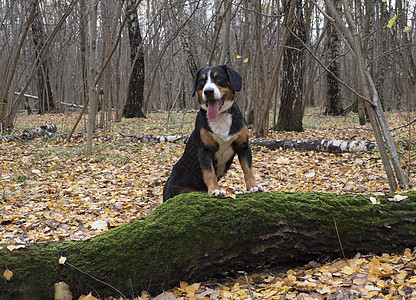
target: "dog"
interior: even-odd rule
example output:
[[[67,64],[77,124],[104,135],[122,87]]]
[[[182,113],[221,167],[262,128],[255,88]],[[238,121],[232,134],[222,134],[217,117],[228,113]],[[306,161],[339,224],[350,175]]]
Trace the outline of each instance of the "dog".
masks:
[[[249,133],[246,122],[234,100],[234,94],[242,89],[242,79],[240,74],[227,65],[220,65],[197,69],[192,95],[198,94],[200,109],[197,115],[194,129],[186,144],[183,155],[174,166],[170,176],[165,184],[163,194],[163,202],[179,194],[195,191],[203,192],[220,197],[226,196],[226,192],[219,187],[218,180],[228,171],[236,153],[242,168],[248,193],[259,192],[263,190],[261,186],[256,183],[252,168],[252,155],[248,140]]]

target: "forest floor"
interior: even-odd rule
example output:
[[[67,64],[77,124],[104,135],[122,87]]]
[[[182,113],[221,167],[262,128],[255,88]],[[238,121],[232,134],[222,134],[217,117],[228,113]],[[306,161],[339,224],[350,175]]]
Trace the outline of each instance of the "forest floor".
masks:
[[[79,114],[19,115],[14,129],[15,133],[49,123],[58,125],[58,137],[36,139],[29,141],[0,142],[0,243],[8,244],[73,240],[86,240],[101,232],[134,220],[149,213],[161,203],[163,186],[174,164],[183,153],[184,143],[138,143],[127,136],[191,134],[196,113],[178,113],[171,114],[169,124],[165,113],[152,113],[145,119],[125,119],[121,122],[106,124],[105,129],[96,130],[93,155],[85,155],[85,126],[82,121],[69,143],[60,134],[68,133]],[[227,280],[202,283],[178,283],[178,287],[161,295],[158,299],[250,299],[249,286],[255,299],[329,299],[383,298],[387,299],[416,297],[416,253],[412,248],[404,253],[379,256],[362,256],[358,254],[354,259],[341,259],[321,264],[314,262],[299,270],[289,270],[284,273],[269,271],[247,276],[235,276]],[[322,152],[300,152],[292,150],[270,150],[256,146],[253,150],[253,163],[257,180],[267,191],[309,192],[314,191],[337,193],[384,194],[390,191],[379,153],[352,153],[334,154]],[[342,117],[330,117],[322,115],[318,110],[308,110],[304,120],[304,132],[269,132],[267,139],[280,140],[315,139],[374,140],[370,125],[360,126],[355,113]],[[387,114],[387,119],[401,155],[402,165],[414,186],[416,179],[416,126],[402,126],[415,118],[415,114],[394,112]],[[241,193],[245,191],[241,167],[236,162],[219,184],[230,194]],[[403,141],[409,140],[414,144],[410,151],[403,148]],[[139,299],[151,299],[145,293]]]

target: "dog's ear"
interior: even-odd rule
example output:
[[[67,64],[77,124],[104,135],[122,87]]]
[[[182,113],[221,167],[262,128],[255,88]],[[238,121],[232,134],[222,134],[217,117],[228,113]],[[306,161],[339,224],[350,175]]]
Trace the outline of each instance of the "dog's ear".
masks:
[[[228,75],[230,83],[232,89],[237,92],[241,90],[242,84],[242,78],[240,74],[227,65],[226,65],[221,66],[225,69]]]
[[[199,70],[198,68],[195,78],[194,85],[192,95],[193,96],[195,95],[197,87],[198,87],[198,82],[200,74],[203,69],[204,68],[200,68]]]

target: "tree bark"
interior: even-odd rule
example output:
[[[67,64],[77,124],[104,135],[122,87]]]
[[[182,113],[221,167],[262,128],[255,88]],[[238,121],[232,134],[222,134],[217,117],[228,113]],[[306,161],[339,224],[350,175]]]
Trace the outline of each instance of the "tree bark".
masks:
[[[49,68],[47,58],[44,58],[44,60],[39,62],[41,66],[37,72],[37,81],[39,100],[39,113],[42,114],[55,110],[55,104],[53,100],[52,88],[50,81]],[[33,21],[31,25],[32,30],[33,42],[35,46],[35,53],[37,57],[41,55],[40,51],[44,47],[45,41],[45,35],[43,27],[42,19],[39,7],[39,3],[36,7],[35,14]]]
[[[338,153],[363,152],[376,151],[376,147],[375,143],[367,140],[333,140],[319,139],[297,140],[273,140],[251,139],[249,144],[260,146],[272,150],[283,149],[281,150],[293,149],[299,151],[312,151],[321,152]]]
[[[293,17],[293,19],[288,21],[295,25],[293,25],[292,32],[288,37],[287,44],[283,58],[283,71],[282,88],[281,105],[279,110],[279,114],[275,130],[281,131],[303,131],[303,127],[302,123],[303,117],[303,107],[302,103],[303,99],[303,68],[304,64],[303,57],[303,45],[298,39],[298,38],[305,42],[306,38],[306,33],[302,10],[302,1],[296,0]],[[285,13],[289,13],[289,10],[291,1],[285,1]],[[292,27],[289,23],[288,28]]]
[[[328,56],[329,64],[328,68],[331,72],[327,72],[327,92],[326,109],[325,114],[329,115],[338,116],[344,114],[344,110],[342,105],[341,90],[341,86],[336,77],[340,78],[340,65],[339,61],[341,53],[341,42],[339,34],[334,24],[328,21]],[[339,0],[334,1],[334,6],[338,9],[340,6]]]
[[[92,139],[95,127],[95,122],[97,109],[98,105],[96,95],[96,78],[95,74],[96,70],[96,51],[97,43],[96,45],[97,27],[97,18],[98,0],[92,0],[90,3],[90,21],[89,25],[90,45],[89,61],[88,72],[88,100],[89,98],[88,117],[86,147],[86,154],[92,154]]]
[[[10,98],[11,91],[12,87],[12,82],[15,77],[20,55],[30,27],[35,15],[35,13],[39,0],[33,0],[30,7],[30,13],[25,21],[25,25],[21,33],[17,45],[14,45],[8,61],[4,69],[2,78],[4,78],[0,84],[0,128],[4,128],[8,129],[13,127],[13,125],[15,114],[12,113],[13,107],[13,102]]]
[[[236,199],[230,198],[221,199],[200,193],[182,194],[162,204],[147,216],[99,235],[85,242],[58,242],[46,244],[33,244],[11,251],[4,244],[0,250],[0,267],[13,272],[9,282],[4,276],[0,280],[0,299],[52,299],[54,282],[64,281],[68,284],[75,298],[92,290],[98,292],[101,298],[111,295],[120,296],[110,285],[128,297],[138,296],[144,289],[154,294],[170,288],[182,280],[197,282],[231,270],[241,270],[248,271],[263,264],[292,266],[315,260],[340,257],[341,253],[337,232],[346,256],[354,256],[358,251],[362,254],[400,251],[407,247],[416,247],[416,192],[411,192],[399,202],[391,201],[384,196],[376,196],[382,204],[372,204],[369,195],[343,195],[319,193],[291,193],[276,192],[238,195]],[[58,259],[62,256],[67,258],[65,264],[59,264]],[[78,270],[88,273],[101,281],[97,281]]]
[[[25,130],[21,133],[8,136],[4,136],[4,137],[0,136],[0,143],[3,142],[9,142],[17,140],[22,141],[27,141],[41,136],[45,136],[49,137],[56,133],[57,129],[56,125],[52,124],[46,124],[41,126],[30,130]]]
[[[143,113],[144,95],[145,71],[144,53],[143,49],[142,38],[140,31],[139,20],[137,11],[130,15],[127,21],[129,35],[130,53],[130,60],[132,68],[128,90],[127,100],[123,112],[123,116],[127,118],[141,117],[145,117],[145,114]],[[136,5],[130,0],[128,2],[127,10],[130,10]]]

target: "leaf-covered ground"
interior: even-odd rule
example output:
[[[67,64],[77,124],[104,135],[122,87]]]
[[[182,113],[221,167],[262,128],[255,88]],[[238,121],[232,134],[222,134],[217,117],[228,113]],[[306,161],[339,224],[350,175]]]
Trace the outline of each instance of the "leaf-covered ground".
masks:
[[[135,143],[120,134],[140,136],[147,134],[163,135],[189,134],[193,126],[195,113],[173,113],[168,124],[166,114],[152,113],[145,119],[131,119],[116,123],[107,124],[107,129],[97,130],[94,145],[94,154],[90,156],[84,153],[85,144],[84,125],[81,124],[70,142],[60,138],[40,138],[27,142],[0,143],[0,243],[21,243],[66,240],[85,240],[99,233],[147,214],[161,203],[163,186],[170,173],[171,168],[183,152],[184,145],[168,143]],[[415,255],[410,250],[406,255],[375,258],[358,258],[354,260],[334,262],[300,271],[289,271],[285,274],[250,275],[255,299],[299,298],[308,299],[332,295],[334,299],[341,294],[354,298],[387,295],[392,295],[391,290],[396,289],[395,296],[416,294],[415,264],[406,264]],[[388,193],[388,183],[378,153],[354,153],[338,154],[288,151],[254,148],[253,161],[258,182],[268,191],[315,191],[345,193]],[[355,115],[351,114],[346,117],[327,117],[310,110],[304,120],[305,132],[269,132],[268,139],[307,139],[314,138],[337,139],[374,139],[369,125],[360,126]],[[164,295],[193,299],[192,292],[203,299],[248,299],[247,283],[242,278],[219,285],[188,285],[184,283],[170,294]],[[414,183],[416,172],[416,151],[405,151],[402,146],[404,140],[415,141],[415,126],[398,128],[416,116],[390,112],[387,116],[395,140],[399,147],[404,168]],[[58,133],[68,133],[75,121],[77,114],[49,114],[45,115],[19,116],[15,128],[15,132],[52,122],[58,126]],[[230,194],[245,192],[241,168],[236,162],[220,183]],[[389,264],[390,269],[386,269],[383,264]]]

